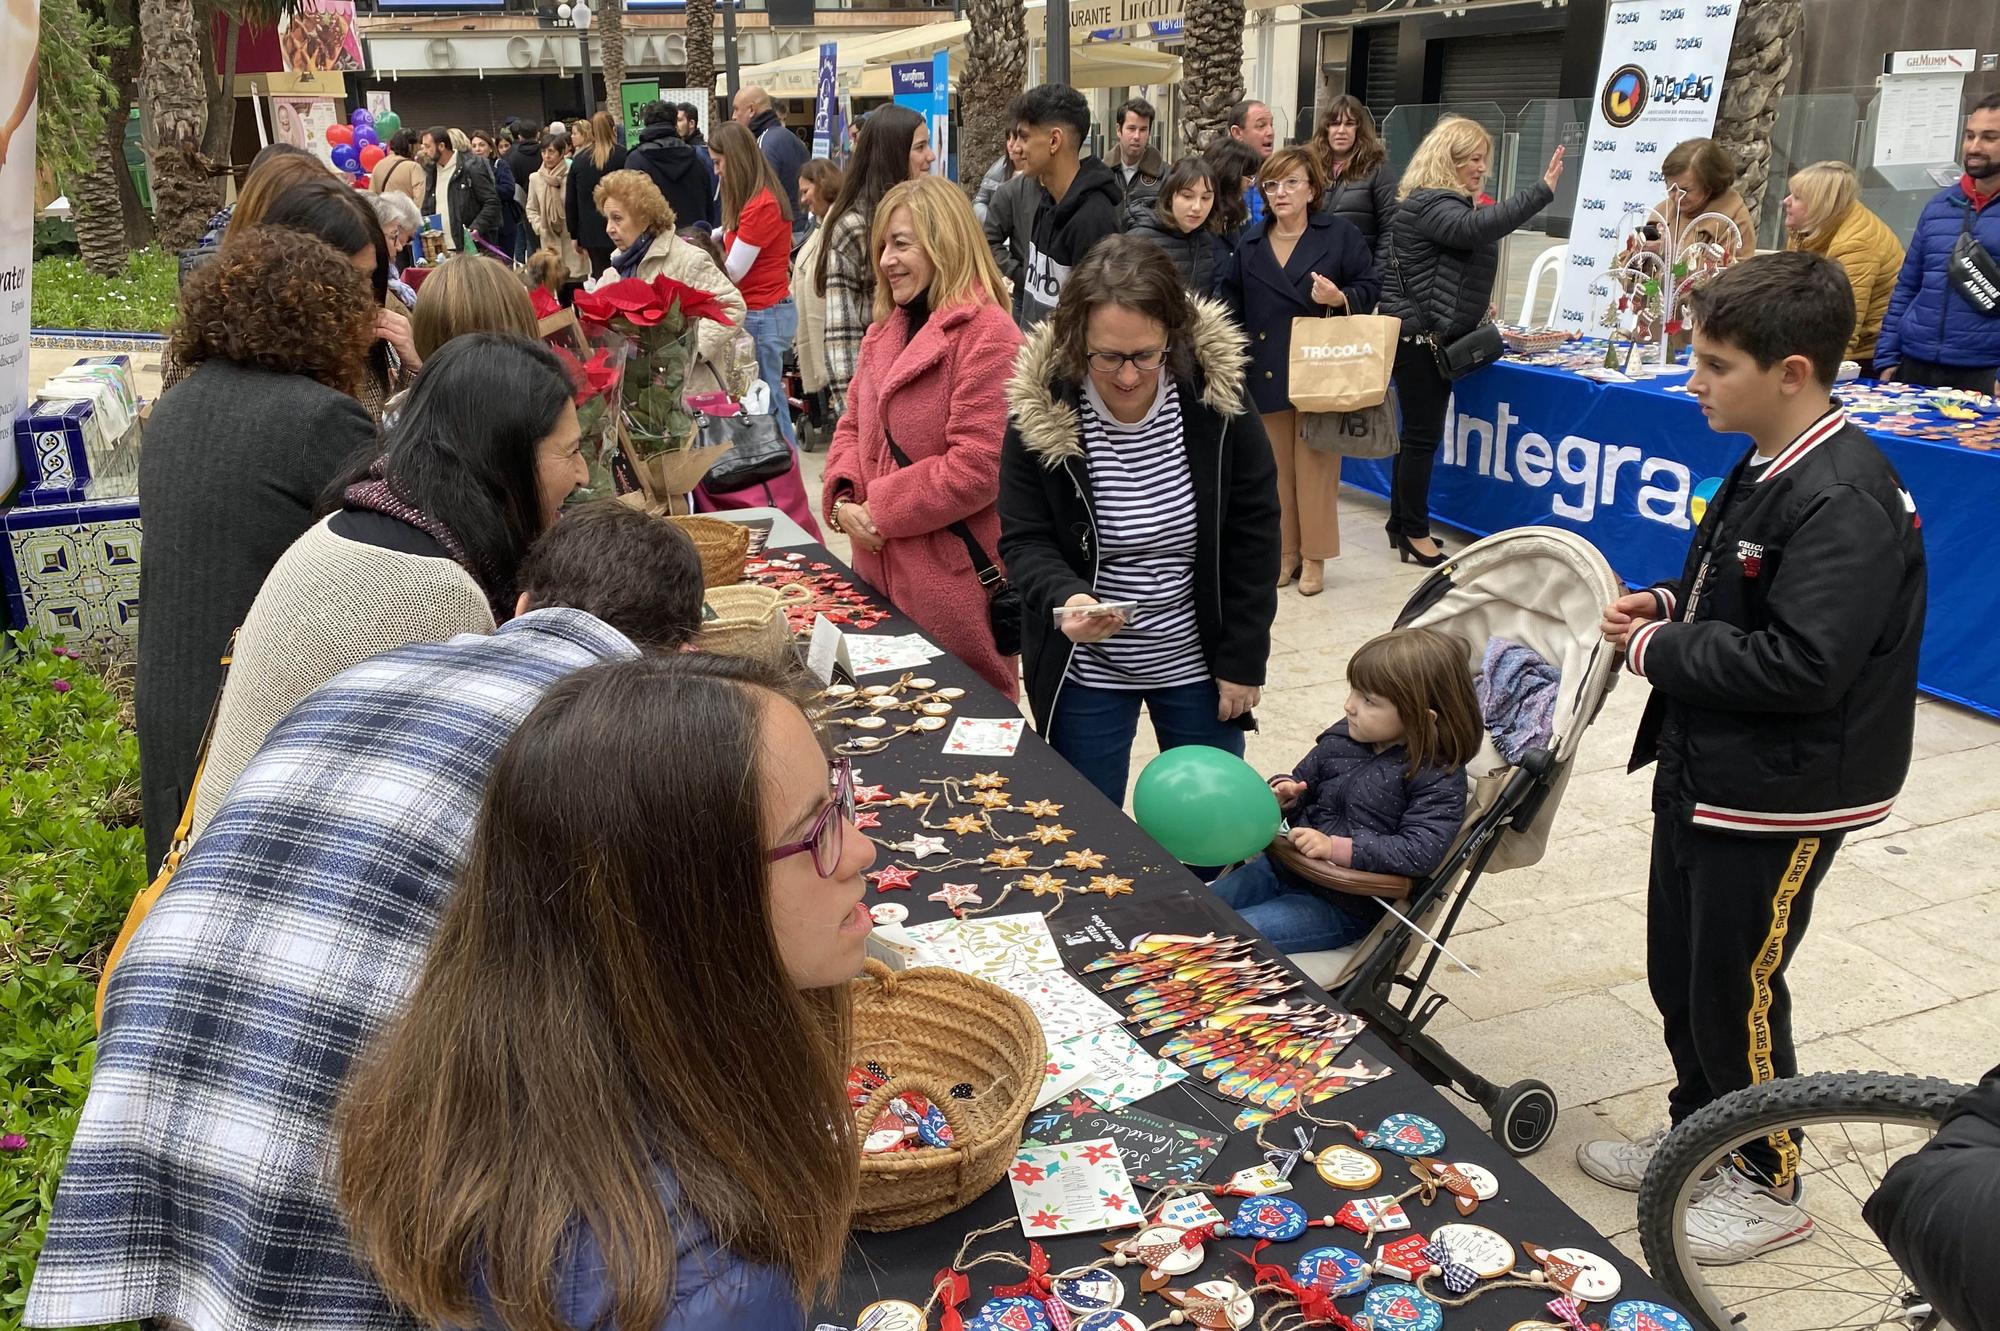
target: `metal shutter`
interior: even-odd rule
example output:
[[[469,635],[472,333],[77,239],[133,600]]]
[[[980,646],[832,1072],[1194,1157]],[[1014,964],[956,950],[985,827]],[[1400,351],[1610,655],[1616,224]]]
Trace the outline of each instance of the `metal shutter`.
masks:
[[[1446,104],[1486,101],[1497,103],[1509,116],[1516,115],[1527,102],[1559,97],[1563,31],[1556,29],[1513,34],[1458,37],[1442,40],[1440,101]]]
[[[1395,98],[1400,23],[1369,25],[1364,30],[1366,35],[1363,98],[1378,123],[1384,120],[1397,103]]]

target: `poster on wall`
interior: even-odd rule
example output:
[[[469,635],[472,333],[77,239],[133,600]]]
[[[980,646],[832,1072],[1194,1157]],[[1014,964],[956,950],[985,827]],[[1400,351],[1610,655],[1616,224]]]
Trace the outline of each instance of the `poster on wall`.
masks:
[[[838,129],[837,60],[838,45],[832,41],[819,44],[818,53],[814,122],[811,150],[812,157],[832,159],[835,147],[841,137]]]
[[[924,117],[929,127],[931,146],[936,156],[931,168],[931,174],[947,175],[949,162],[949,136],[948,99],[949,74],[947,53],[939,50],[931,60],[891,64],[891,87],[895,103]]]
[[[657,79],[628,79],[619,84],[619,94],[628,145],[637,145],[643,128],[641,117],[646,106],[661,99],[661,92]]]
[[[1613,0],[1608,14],[1588,138],[1580,165],[1577,202],[1553,327],[1594,334],[1600,330],[1587,326],[1611,297],[1590,290],[1610,268],[1630,231],[1666,196],[1662,162],[1678,143],[1712,133],[1741,0]]]
[[[364,68],[356,26],[353,0],[308,0],[297,11],[281,15],[279,21],[279,41],[286,71],[294,73],[359,72]]]
[[[332,147],[326,137],[326,130],[337,124],[344,124],[337,102],[330,98],[303,97],[274,95],[270,99],[273,108],[274,140],[306,149],[319,157],[333,170]]]
[[[38,0],[8,0],[0,10],[0,420],[6,431],[0,438],[0,497],[13,488],[18,475],[12,427],[29,403],[29,342],[35,198]]]

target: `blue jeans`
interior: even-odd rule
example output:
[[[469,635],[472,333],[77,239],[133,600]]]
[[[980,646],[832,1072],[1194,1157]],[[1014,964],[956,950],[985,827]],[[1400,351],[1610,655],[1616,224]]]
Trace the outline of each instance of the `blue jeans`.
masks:
[[[1219,695],[1214,681],[1150,690],[1118,690],[1090,687],[1065,679],[1048,728],[1050,745],[1114,804],[1124,806],[1132,745],[1136,736],[1141,703],[1149,710],[1160,750],[1195,744],[1220,748],[1240,758],[1245,750],[1244,730],[1216,719]]]
[[[1332,895],[1290,885],[1281,880],[1268,855],[1259,855],[1212,885],[1213,892],[1274,946],[1286,954],[1339,948],[1363,938],[1386,912],[1381,908],[1357,896],[1351,904]]]
[[[774,412],[784,438],[796,449],[797,441],[783,382],[784,357],[798,333],[798,310],[789,297],[765,309],[749,311],[746,316],[746,327],[754,339],[759,377],[769,387]]]

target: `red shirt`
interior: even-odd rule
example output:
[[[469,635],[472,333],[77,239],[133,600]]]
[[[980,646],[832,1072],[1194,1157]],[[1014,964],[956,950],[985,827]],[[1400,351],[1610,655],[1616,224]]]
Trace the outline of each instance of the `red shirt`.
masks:
[[[769,189],[758,192],[742,209],[736,230],[725,232],[723,247],[725,262],[737,239],[759,249],[750,269],[737,284],[749,311],[767,308],[789,297],[789,273],[791,230]]]
[[[1974,212],[1978,213],[2000,196],[2000,190],[1993,194],[1981,195],[1968,173],[1961,176],[1960,185],[1962,191],[1971,202]]]

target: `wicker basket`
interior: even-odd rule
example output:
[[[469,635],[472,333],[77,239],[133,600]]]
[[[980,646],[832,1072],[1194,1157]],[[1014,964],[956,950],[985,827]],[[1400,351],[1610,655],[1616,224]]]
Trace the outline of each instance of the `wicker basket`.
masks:
[[[668,519],[690,538],[700,556],[705,589],[741,583],[750,545],[750,532],[747,526],[721,519],[701,516],[675,516]]]
[[[1047,1053],[1040,1025],[1025,1002],[990,983],[951,969],[924,966],[897,973],[871,958],[865,975],[853,983],[855,1062],[874,1060],[892,1075],[857,1112],[857,1134],[863,1136],[894,1095],[914,1090],[935,1102],[952,1128],[954,1145],[863,1156],[854,1228],[873,1233],[913,1228],[963,1208],[1001,1181],[1016,1155],[1024,1125],[1043,1082]],[[971,1099],[952,1098],[950,1089],[966,1082],[973,1088]]]
[[[1503,341],[1510,352],[1520,355],[1533,355],[1555,350],[1570,340],[1571,335],[1563,330],[1542,328],[1529,329],[1510,327],[1502,327]]]
[[[786,607],[812,599],[812,589],[798,582],[779,589],[752,584],[713,587],[704,592],[705,606],[717,616],[703,623],[699,643],[701,650],[758,659],[774,665],[786,666],[795,659]]]

